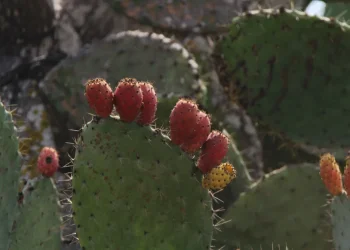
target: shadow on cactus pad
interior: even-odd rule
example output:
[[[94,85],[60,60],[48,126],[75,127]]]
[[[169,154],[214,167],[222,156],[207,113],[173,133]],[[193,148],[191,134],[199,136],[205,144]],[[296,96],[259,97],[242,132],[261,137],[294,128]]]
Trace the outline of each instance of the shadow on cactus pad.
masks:
[[[349,73],[350,63],[348,55],[350,51],[350,27],[334,20],[308,16],[302,12],[280,9],[279,11],[267,10],[255,11],[235,18],[230,28],[230,32],[217,43],[215,56],[216,64],[222,83],[233,101],[237,102],[245,108],[252,117],[256,118],[262,123],[268,125],[270,129],[285,136],[308,151],[317,154],[321,152],[332,152],[338,158],[343,158],[349,147],[350,127],[349,111],[347,97],[350,92],[350,77]]]

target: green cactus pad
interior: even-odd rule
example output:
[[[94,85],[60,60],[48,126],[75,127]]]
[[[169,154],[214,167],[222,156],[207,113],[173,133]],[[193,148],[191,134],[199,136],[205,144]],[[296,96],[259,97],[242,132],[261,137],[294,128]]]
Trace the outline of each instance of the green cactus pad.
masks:
[[[205,85],[199,80],[198,69],[198,65],[186,49],[178,43],[170,39],[158,34],[138,31],[128,31],[111,35],[102,42],[91,47],[83,50],[80,55],[75,58],[64,61],[50,72],[43,82],[43,88],[44,92],[56,109],[62,113],[67,113],[71,122],[75,122],[76,127],[81,127],[90,117],[87,112],[93,113],[85,100],[84,93],[82,89],[87,80],[91,78],[101,77],[106,79],[113,89],[122,78],[127,77],[131,77],[141,80],[153,82],[160,100],[162,96],[177,95],[198,97],[205,92]],[[167,117],[170,113],[170,110],[168,110]]]
[[[328,3],[326,4],[325,15],[327,17],[332,17],[338,19],[339,21],[343,21],[348,23],[350,19],[350,5],[348,1],[348,3],[342,2],[334,2],[332,3]]]
[[[73,182],[73,214],[81,247],[91,250],[116,249],[137,250],[181,250],[185,249],[198,250],[209,249],[213,230],[211,198],[208,191],[202,188],[200,180],[197,176],[192,174],[195,167],[193,161],[176,146],[172,146],[170,140],[159,131],[132,123],[126,124],[112,117],[97,121],[92,121],[82,128],[82,134],[76,145],[77,153],[74,161]]]
[[[12,230],[13,224],[18,214],[17,205],[17,198],[19,190],[19,181],[21,165],[21,158],[19,152],[19,143],[16,132],[16,128],[14,126],[11,113],[7,111],[0,101],[0,206],[1,210],[0,217],[0,250],[7,250],[9,245],[9,234]]]
[[[334,197],[331,203],[331,217],[333,229],[333,238],[334,246],[336,250],[345,250],[350,249],[350,240],[349,242],[350,236],[350,200],[344,193],[340,196]]]
[[[330,226],[327,223],[326,211],[327,193],[319,176],[319,171],[314,165],[308,164],[286,166],[267,175],[260,181],[256,183],[245,193],[241,194],[240,198],[229,208],[225,214],[224,218],[227,222],[220,227],[222,232],[214,236],[221,244],[232,248],[236,246],[243,250],[254,249],[267,249],[271,248],[271,244],[284,246],[287,244],[290,249],[318,249],[327,250],[331,249],[331,243],[326,240],[331,238]]]
[[[59,210],[59,204],[57,198],[56,189],[50,178],[45,178],[37,182],[34,190],[29,193],[24,199],[24,203],[20,209],[21,214],[16,223],[11,239],[11,246],[8,250],[22,250],[26,249],[37,250],[58,250],[62,249],[60,235],[60,230],[61,224]]]
[[[301,12],[281,9],[277,11],[269,10],[255,11],[235,18],[230,28],[230,32],[218,42],[215,55],[217,70],[220,75],[221,81],[231,97],[246,109],[250,115],[267,125],[273,130],[289,138],[298,144],[313,146],[311,151],[317,153],[330,151],[339,159],[344,158],[345,154],[350,147],[350,132],[349,128],[350,122],[347,95],[350,91],[350,61],[348,57],[350,50],[350,37],[349,26],[330,19],[314,17],[310,17]]]
[[[243,3],[241,7],[235,1],[219,0],[214,1],[210,0],[173,1],[156,0],[145,0],[141,1],[135,0],[107,0],[115,11],[120,12],[131,18],[135,19],[139,22],[163,29],[187,32],[218,32],[222,24],[228,24],[237,13],[242,11]]]

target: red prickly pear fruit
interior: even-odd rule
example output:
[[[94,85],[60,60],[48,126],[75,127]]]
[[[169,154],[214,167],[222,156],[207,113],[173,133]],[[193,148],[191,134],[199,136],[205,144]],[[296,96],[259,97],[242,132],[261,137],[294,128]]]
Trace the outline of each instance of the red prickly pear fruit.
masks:
[[[88,80],[88,81],[85,88],[85,95],[89,104],[90,107],[94,110],[97,115],[103,118],[104,118],[108,117],[111,113],[113,108],[113,92],[111,88],[107,82],[104,79],[100,78],[96,78],[94,79]]]
[[[346,158],[346,166],[344,170],[344,177],[343,181],[344,189],[346,192],[348,197],[350,197],[350,152],[348,152],[348,156]]]
[[[143,106],[142,104],[140,115],[137,121],[138,124],[144,125],[148,125],[152,123],[154,121],[156,113],[157,107],[157,96],[154,88],[151,83],[147,82],[140,82],[139,85],[141,89],[143,98]]]
[[[325,186],[331,195],[335,196],[339,195],[342,193],[343,187],[342,178],[339,166],[337,162],[336,161],[334,156],[328,153],[323,155],[322,155],[320,159],[320,174],[321,178],[324,183]]]
[[[143,101],[143,97],[141,89],[136,79],[132,78],[124,78],[119,81],[118,85],[115,90],[114,95],[114,104],[118,113],[119,113],[120,119],[126,122],[132,122],[136,119],[140,112]]]
[[[52,177],[59,167],[59,157],[57,152],[54,148],[48,147],[44,147],[41,151],[39,155],[37,163],[37,167],[39,171],[43,176],[48,177]]]
[[[228,151],[229,140],[227,136],[226,136],[222,133],[218,131],[212,131],[203,145],[202,148],[199,158],[197,162],[197,167],[205,174],[215,167],[216,167],[221,164],[221,162],[226,155]]]
[[[198,107],[196,103],[190,100],[184,99],[180,99],[175,106],[171,112],[170,117],[170,137],[172,141],[175,145],[182,145],[189,136],[192,128],[196,125],[196,115],[198,112]]]
[[[180,146],[182,150],[188,153],[193,153],[199,150],[202,146],[206,140],[211,130],[211,124],[210,120],[209,115],[202,111],[198,110],[196,116],[196,123],[194,127],[190,128],[190,132],[191,132],[185,139],[184,143]]]

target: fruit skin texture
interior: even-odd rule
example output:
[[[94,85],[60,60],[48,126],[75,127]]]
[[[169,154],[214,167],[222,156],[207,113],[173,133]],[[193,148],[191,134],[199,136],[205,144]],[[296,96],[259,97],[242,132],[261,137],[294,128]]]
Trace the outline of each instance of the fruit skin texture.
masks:
[[[170,117],[170,136],[173,143],[180,146],[182,150],[188,153],[193,153],[198,150],[202,146],[210,132],[211,129],[211,125],[209,116],[198,108],[197,104],[190,100],[180,99],[175,106],[172,111]]]
[[[170,137],[173,143],[177,145],[180,145],[184,143],[191,127],[193,127],[196,123],[196,112],[198,112],[198,107],[196,103],[190,100],[180,99],[175,106],[171,112],[170,117]]]
[[[348,197],[350,197],[350,152],[349,152],[347,157],[346,158],[346,166],[344,170],[344,177],[343,181],[344,189],[346,192]]]
[[[158,102],[156,93],[154,88],[151,83],[147,82],[140,82],[139,85],[142,92],[143,100],[143,106],[142,104],[140,115],[137,121],[137,123],[141,124],[142,125],[148,125],[152,123],[154,121],[157,109],[157,102]]]
[[[206,140],[211,130],[211,124],[210,120],[209,115],[202,111],[198,111],[198,112],[196,116],[196,123],[194,127],[190,130],[191,133],[189,134],[184,143],[180,146],[185,152],[189,153],[193,153],[199,150],[202,146]]]
[[[38,158],[37,165],[39,171],[43,176],[48,177],[52,177],[59,167],[59,157],[57,152],[56,149],[49,147],[44,147],[41,151]]]
[[[108,117],[111,113],[113,109],[113,92],[111,88],[107,82],[104,79],[100,78],[96,78],[88,81],[85,88],[85,95],[90,106],[96,113],[100,117],[104,118]]]
[[[218,131],[212,131],[203,145],[202,148],[197,164],[197,166],[203,173],[207,173],[208,172],[213,168],[219,165],[227,153],[228,149],[229,141],[227,137],[222,133]]]
[[[136,119],[140,112],[143,101],[143,97],[141,89],[136,79],[132,78],[124,78],[120,80],[118,85],[115,90],[114,95],[114,103],[116,110],[119,114],[121,120],[127,122],[132,122]]]
[[[202,184],[203,188],[208,189],[216,190],[225,188],[232,180],[236,178],[236,171],[234,167],[229,163],[222,163],[219,167],[215,168],[212,169],[209,173],[204,176],[203,175]]]
[[[322,154],[320,161],[319,166],[320,164],[320,175],[326,187],[329,192],[330,193],[335,196],[338,195],[342,193],[342,178],[339,166],[336,161],[334,156],[328,153],[323,155]]]

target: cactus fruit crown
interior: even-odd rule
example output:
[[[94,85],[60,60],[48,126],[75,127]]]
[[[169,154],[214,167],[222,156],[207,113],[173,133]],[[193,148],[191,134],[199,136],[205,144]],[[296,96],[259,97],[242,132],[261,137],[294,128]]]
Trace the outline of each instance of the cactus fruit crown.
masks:
[[[42,148],[38,157],[37,166],[38,170],[43,176],[48,177],[52,177],[59,167],[59,157],[57,152],[56,149],[49,147],[45,147],[43,148]]]
[[[349,138],[350,134],[348,127],[350,120],[347,108],[338,108],[348,106],[346,96],[350,91],[350,84],[348,51],[350,39],[349,25],[328,18],[311,17],[302,12],[291,10],[279,9],[281,10],[261,10],[249,12],[234,19],[228,35],[224,36],[217,43],[214,55],[215,62],[221,81],[233,101],[237,102],[246,109],[250,115],[298,144],[313,146],[313,150],[324,148],[330,152],[343,159],[345,153],[350,146]]]

